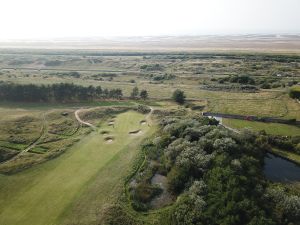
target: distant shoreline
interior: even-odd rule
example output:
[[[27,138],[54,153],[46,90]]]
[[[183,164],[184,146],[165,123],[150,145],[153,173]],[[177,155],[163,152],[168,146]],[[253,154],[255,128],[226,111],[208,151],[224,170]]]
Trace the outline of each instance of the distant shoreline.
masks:
[[[283,53],[300,53],[300,35],[252,35],[206,36],[173,36],[151,37],[130,37],[108,38],[64,39],[42,40],[33,41],[28,40],[20,41],[0,41],[0,50],[5,49],[27,49],[62,50],[80,50],[99,51],[142,52],[201,52],[260,52]]]

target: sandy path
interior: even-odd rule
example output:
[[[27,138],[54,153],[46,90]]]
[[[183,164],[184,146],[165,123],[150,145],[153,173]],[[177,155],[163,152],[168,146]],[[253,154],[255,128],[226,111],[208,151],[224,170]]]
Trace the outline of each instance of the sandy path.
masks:
[[[79,117],[79,113],[84,109],[79,109],[75,111],[75,117],[79,123],[86,125],[90,127],[95,130],[96,130],[96,126],[95,126],[92,124],[84,121]]]

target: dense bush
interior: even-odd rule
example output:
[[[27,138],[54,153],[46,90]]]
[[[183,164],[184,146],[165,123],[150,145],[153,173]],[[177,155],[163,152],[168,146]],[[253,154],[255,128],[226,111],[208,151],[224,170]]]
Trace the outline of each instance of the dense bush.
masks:
[[[172,97],[174,101],[180,104],[183,104],[185,101],[186,96],[185,95],[183,91],[178,89],[174,91]]]
[[[288,137],[279,136],[269,135],[268,138],[268,143],[274,147],[287,151],[294,152],[300,154],[300,136]]]
[[[142,70],[149,71],[159,71],[163,70],[163,66],[159,64],[150,64],[148,65],[143,65],[139,68]]]
[[[58,60],[55,60],[51,61],[47,61],[43,64],[46,66],[59,66],[63,64],[63,62]]]
[[[151,110],[148,106],[144,105],[138,105],[136,109],[138,112],[145,114],[150,112]]]
[[[69,77],[80,78],[81,74],[80,73],[76,71],[71,71],[73,72],[60,72],[52,73],[49,75],[61,76],[65,76]]]
[[[175,75],[169,74],[164,74],[162,75],[161,74],[157,75],[151,76],[154,81],[159,81],[168,80],[175,79]]]
[[[268,83],[263,83],[260,87],[263,89],[270,89],[271,87],[272,86]]]
[[[298,196],[288,194],[284,191],[280,191],[278,197],[275,190],[270,188],[263,175],[263,169],[265,152],[270,148],[268,136],[258,135],[245,131],[240,134],[235,133],[217,125],[213,120],[199,116],[191,117],[163,118],[160,123],[162,129],[157,137],[147,144],[144,149],[149,160],[139,177],[143,182],[148,181],[148,185],[144,187],[138,182],[137,193],[141,193],[142,198],[135,198],[135,204],[142,207],[153,198],[152,190],[149,182],[155,173],[160,173],[158,168],[164,168],[164,172],[167,176],[169,191],[175,195],[179,196],[170,213],[170,224],[187,225],[192,225],[196,224],[203,225],[209,224],[214,225],[224,224],[229,225],[239,225],[246,224],[251,225],[296,224],[300,219],[300,200]],[[290,143],[298,143],[295,137]],[[143,210],[148,209],[140,207]]]
[[[18,151],[13,150],[9,149],[5,149],[7,148],[1,146],[0,149],[0,162],[6,161],[7,160],[18,154]]]
[[[100,222],[99,225],[137,225],[141,223],[137,223],[134,218],[130,215],[119,205],[107,205],[101,209],[101,213],[102,217]]]
[[[255,86],[253,85],[249,85],[231,84],[215,84],[211,85],[205,85],[202,89],[213,91],[227,91],[244,92],[255,92],[259,89]]]
[[[273,215],[277,220],[279,224],[299,224],[300,212],[300,198],[299,196],[291,195],[292,194],[287,195],[285,190],[281,187],[280,186],[276,186],[274,187],[268,187],[264,195],[265,200],[269,202],[271,204],[270,205],[274,206],[275,210],[272,211]]]
[[[249,76],[247,75],[239,75],[237,76],[230,76],[223,78],[219,79],[219,83],[229,82],[232,83],[246,84],[253,85],[255,84],[255,80]]]
[[[292,98],[300,99],[300,86],[295,86],[297,87],[292,87],[289,92],[289,96]]]

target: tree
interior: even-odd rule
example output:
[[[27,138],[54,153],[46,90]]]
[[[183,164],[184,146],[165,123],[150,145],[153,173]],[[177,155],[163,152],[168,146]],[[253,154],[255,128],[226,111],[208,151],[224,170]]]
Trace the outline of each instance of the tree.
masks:
[[[185,95],[183,91],[178,89],[173,92],[173,96],[172,97],[174,101],[180,104],[183,104],[185,101],[186,96]]]
[[[138,97],[139,91],[138,87],[135,86],[132,91],[131,94],[131,96],[130,97],[134,99]]]
[[[140,95],[140,97],[144,100],[148,98],[148,94],[147,90],[141,90]]]

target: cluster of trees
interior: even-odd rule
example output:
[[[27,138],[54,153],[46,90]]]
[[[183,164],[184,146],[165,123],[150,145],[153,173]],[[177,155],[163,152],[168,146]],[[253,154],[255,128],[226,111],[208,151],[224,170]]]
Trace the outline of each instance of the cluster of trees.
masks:
[[[148,98],[148,94],[147,90],[143,89],[144,90],[139,91],[138,87],[134,87],[130,95],[130,96],[132,99],[136,99],[141,98],[141,99],[146,100]]]
[[[47,61],[43,64],[46,66],[59,66],[63,64],[63,61],[58,60],[55,60],[51,61]]]
[[[300,136],[292,136],[294,137],[286,136],[280,136],[268,135],[267,138],[268,138],[268,142],[271,146],[287,151],[293,152],[299,154],[300,154]]]
[[[246,85],[232,84],[228,85],[218,84],[214,84],[210,85],[206,85],[203,87],[202,88],[206,90],[217,91],[232,91],[249,92],[255,92],[259,89],[255,86],[251,85]]]
[[[119,75],[115,73],[97,73],[99,74],[95,74],[91,76],[94,80],[103,80],[103,78],[107,78],[107,80],[111,81],[116,77]]]
[[[169,224],[192,225],[203,225],[207,224],[214,225],[222,224],[227,225],[239,225],[246,224],[250,225],[297,224],[300,220],[300,198],[281,189],[279,191],[267,182],[263,174],[263,169],[265,152],[270,148],[266,137],[247,132],[238,134],[219,126],[217,120],[205,118],[199,115],[185,118],[166,118],[161,121],[161,130],[158,136],[144,145],[143,149],[148,160],[144,165],[143,171],[136,178],[137,185],[131,190],[134,207],[139,210],[147,210],[147,202],[151,201],[159,192],[155,186],[151,185],[150,179],[157,173],[166,176],[168,181],[168,191],[179,197],[170,211],[169,218]]]
[[[221,84],[224,84],[225,82],[234,83],[238,84],[251,86],[255,85],[261,88],[266,89],[276,88],[280,87],[291,86],[297,84],[297,81],[293,80],[287,82],[283,82],[281,77],[265,77],[257,78],[255,79],[248,75],[237,75],[233,76],[229,76],[222,78],[217,79],[212,77],[211,81],[217,81]]]
[[[141,70],[150,71],[160,71],[164,69],[164,67],[162,65],[158,64],[148,64],[150,65],[144,64],[146,65],[142,65],[140,68]]]
[[[41,102],[61,102],[84,101],[90,101],[98,99],[105,99],[109,98],[120,99],[122,98],[123,94],[121,89],[103,89],[99,86],[96,87],[92,86],[85,87],[71,83],[63,83],[48,85],[21,84],[16,84],[3,82],[0,85],[0,101]]]
[[[234,76],[230,76],[223,78],[219,79],[218,82],[221,83],[228,82],[233,83],[246,84],[253,85],[255,84],[255,80],[249,76],[247,75],[238,75]]]
[[[80,78],[81,74],[79,72],[75,71],[70,71],[72,72],[62,72],[50,73],[50,75],[61,76],[72,77],[76,78]]]
[[[153,81],[157,81],[170,80],[175,79],[176,76],[171,74],[159,74],[155,75],[151,74],[150,76]]]

